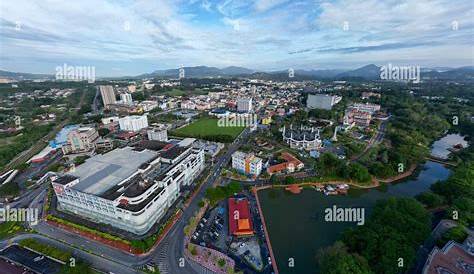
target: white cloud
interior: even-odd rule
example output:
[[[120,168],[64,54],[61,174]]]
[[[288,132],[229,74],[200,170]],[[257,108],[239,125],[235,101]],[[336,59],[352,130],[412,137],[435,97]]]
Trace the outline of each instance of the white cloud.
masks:
[[[288,0],[257,0],[255,4],[255,9],[260,12],[266,11],[281,4],[288,2]]]
[[[28,62],[37,62],[38,67],[43,63],[62,63],[69,59],[93,62],[114,63],[112,67],[116,67],[118,62],[139,67],[143,64],[153,64],[159,68],[195,65],[242,65],[254,68],[286,67],[300,64],[309,68],[326,64],[363,62],[368,63],[398,57],[439,61],[449,65],[449,58],[472,63],[472,32],[474,28],[472,2],[457,0],[396,0],[378,1],[338,0],[332,1],[238,0],[204,1],[141,0],[125,2],[101,0],[59,1],[37,1],[17,0],[12,1],[0,1],[0,50],[4,57],[0,58],[0,67],[14,68],[20,64],[24,64],[23,70],[28,70]],[[451,24],[455,20],[459,22],[459,29],[453,32]],[[351,25],[348,31],[343,31],[342,25],[345,20]],[[20,31],[14,29],[17,21],[21,23]],[[344,48],[356,48],[361,50],[344,51]],[[440,48],[447,52],[440,57]]]

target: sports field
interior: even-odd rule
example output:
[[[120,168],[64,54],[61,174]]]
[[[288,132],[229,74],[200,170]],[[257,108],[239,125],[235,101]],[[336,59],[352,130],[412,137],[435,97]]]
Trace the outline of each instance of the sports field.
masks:
[[[219,127],[217,123],[218,119],[206,117],[198,120],[182,128],[175,130],[170,134],[181,137],[191,137],[195,138],[221,142],[231,142],[243,131],[244,127]]]

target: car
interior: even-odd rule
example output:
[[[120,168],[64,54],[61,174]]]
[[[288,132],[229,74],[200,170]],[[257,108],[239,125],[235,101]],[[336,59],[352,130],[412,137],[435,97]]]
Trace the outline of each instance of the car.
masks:
[[[219,237],[219,233],[215,232],[213,234],[217,237]]]
[[[199,223],[199,225],[202,229],[204,226],[204,225],[201,221],[201,223]]]
[[[271,257],[266,258],[268,259],[268,264],[271,265],[272,264]]]
[[[239,246],[241,248],[245,247],[246,244],[242,242]]]

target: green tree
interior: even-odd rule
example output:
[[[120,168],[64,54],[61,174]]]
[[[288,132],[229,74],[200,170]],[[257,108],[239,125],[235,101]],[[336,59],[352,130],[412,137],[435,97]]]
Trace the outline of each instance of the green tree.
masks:
[[[429,213],[426,210],[419,202],[411,198],[391,198],[377,202],[369,219],[364,226],[359,226],[344,233],[343,241],[348,247],[350,252],[355,252],[362,256],[366,259],[374,273],[387,274],[395,274],[405,271],[411,266],[415,259],[416,251],[419,246],[428,236],[431,230],[431,222]],[[402,253],[405,262],[404,267],[399,268],[396,262],[400,257]]]
[[[105,136],[109,134],[110,132],[111,131],[107,128],[99,128],[98,132],[100,136]]]
[[[444,204],[445,204],[445,200],[443,196],[437,194],[430,191],[427,191],[416,196],[416,199],[425,205],[429,208],[433,208],[438,207]]]
[[[368,274],[372,273],[365,258],[357,254],[351,254],[347,251],[347,247],[341,242],[336,242],[335,244],[322,250],[318,253],[317,258],[320,273],[331,274]]]

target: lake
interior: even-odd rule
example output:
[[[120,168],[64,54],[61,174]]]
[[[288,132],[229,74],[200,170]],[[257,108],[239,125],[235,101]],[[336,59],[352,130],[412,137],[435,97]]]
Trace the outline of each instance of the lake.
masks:
[[[345,208],[350,207],[365,208],[365,216],[368,216],[377,200],[392,197],[412,197],[429,189],[431,185],[439,180],[443,180],[449,177],[451,171],[440,164],[432,162],[426,162],[414,176],[414,178],[368,190],[356,189],[350,189],[348,196],[325,196],[321,193],[311,189],[306,189],[296,195],[282,189],[267,189],[259,191],[259,196],[269,235],[279,272],[283,274],[290,273],[317,273],[316,255],[319,249],[333,244],[345,229],[356,224],[344,222],[325,222],[324,217],[324,210],[334,205]],[[294,260],[294,267],[288,267],[290,258]]]

